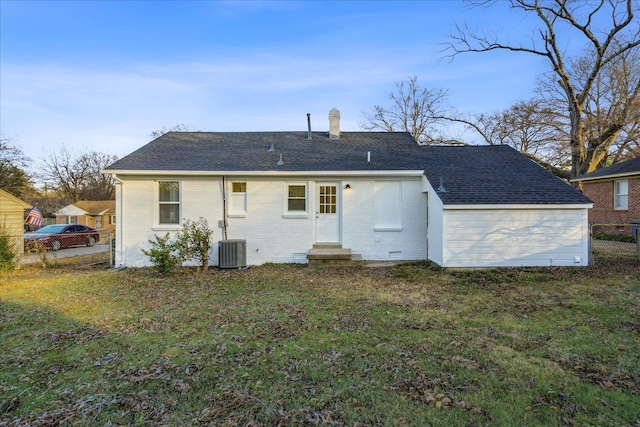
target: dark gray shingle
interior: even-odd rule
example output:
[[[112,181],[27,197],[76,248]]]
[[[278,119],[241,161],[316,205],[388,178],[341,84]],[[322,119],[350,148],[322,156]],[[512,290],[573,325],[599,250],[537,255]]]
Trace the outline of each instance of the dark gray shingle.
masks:
[[[169,132],[111,165],[109,170],[125,170],[220,171],[329,171],[422,170],[424,166],[416,157],[420,155],[420,148],[408,133],[364,132],[342,132],[340,140],[330,140],[327,133],[313,132],[313,140],[307,139],[307,132]],[[277,165],[281,153],[284,165]],[[371,163],[367,164],[367,152],[371,156]],[[275,151],[267,152],[272,143]]]
[[[592,203],[581,192],[562,181],[529,159],[508,146],[418,146],[409,133],[365,132],[342,132],[340,140],[330,140],[327,133],[315,132],[312,140],[307,140],[307,132],[169,132],[109,166],[106,172],[131,171],[200,171],[223,172],[258,171],[270,172],[389,171],[423,170],[433,188],[438,188],[441,177],[447,192],[439,194],[445,205],[456,204],[579,204]],[[281,153],[284,165],[277,165]],[[371,157],[371,162],[367,164],[367,152]],[[267,151],[272,143],[274,152]]]
[[[425,174],[433,188],[439,188],[441,179],[446,192],[438,194],[445,205],[496,204],[582,204],[592,202],[578,190],[558,178],[531,160],[510,147],[502,145],[500,146],[447,146],[425,147]]]
[[[587,180],[599,178],[603,178],[620,175],[632,174],[636,174],[640,175],[640,157],[636,157],[595,171],[580,176],[573,180],[578,181]]]

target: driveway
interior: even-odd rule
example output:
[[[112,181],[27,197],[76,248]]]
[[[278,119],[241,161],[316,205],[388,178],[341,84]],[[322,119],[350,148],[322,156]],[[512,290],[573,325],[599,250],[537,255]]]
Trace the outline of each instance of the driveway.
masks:
[[[47,251],[46,255],[48,259],[52,260],[96,254],[108,252],[109,248],[108,242],[98,242],[93,247],[83,246],[65,249],[61,249],[57,251]],[[41,256],[38,254],[26,254],[19,260],[22,265],[36,263],[41,261]]]

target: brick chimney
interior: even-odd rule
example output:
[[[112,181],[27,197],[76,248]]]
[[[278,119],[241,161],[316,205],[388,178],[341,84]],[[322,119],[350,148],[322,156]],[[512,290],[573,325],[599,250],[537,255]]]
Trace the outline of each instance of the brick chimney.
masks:
[[[340,139],[340,113],[338,109],[334,107],[330,110],[329,115],[329,139]]]

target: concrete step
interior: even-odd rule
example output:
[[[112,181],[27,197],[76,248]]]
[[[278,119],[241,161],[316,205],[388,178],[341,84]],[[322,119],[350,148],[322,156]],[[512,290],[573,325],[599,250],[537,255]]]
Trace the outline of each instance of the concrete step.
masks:
[[[345,259],[350,260],[352,255],[351,250],[342,248],[312,248],[307,254],[307,258],[311,260],[312,259]]]
[[[353,266],[362,265],[362,256],[359,254],[353,254],[350,249],[344,248],[339,244],[326,244],[314,244],[312,249],[307,253],[307,257],[310,267],[337,266]]]
[[[342,244],[338,243],[314,243],[313,246],[314,249],[340,249],[342,248]]]

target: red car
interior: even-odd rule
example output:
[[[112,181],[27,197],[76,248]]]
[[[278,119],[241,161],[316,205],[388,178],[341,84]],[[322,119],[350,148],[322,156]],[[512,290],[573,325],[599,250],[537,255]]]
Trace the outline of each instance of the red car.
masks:
[[[83,225],[73,224],[57,224],[53,225],[48,225],[33,232],[24,235],[24,243],[25,251],[33,250],[42,247],[56,251],[62,248],[67,248],[77,246],[92,246],[99,241],[99,234],[97,230]]]

